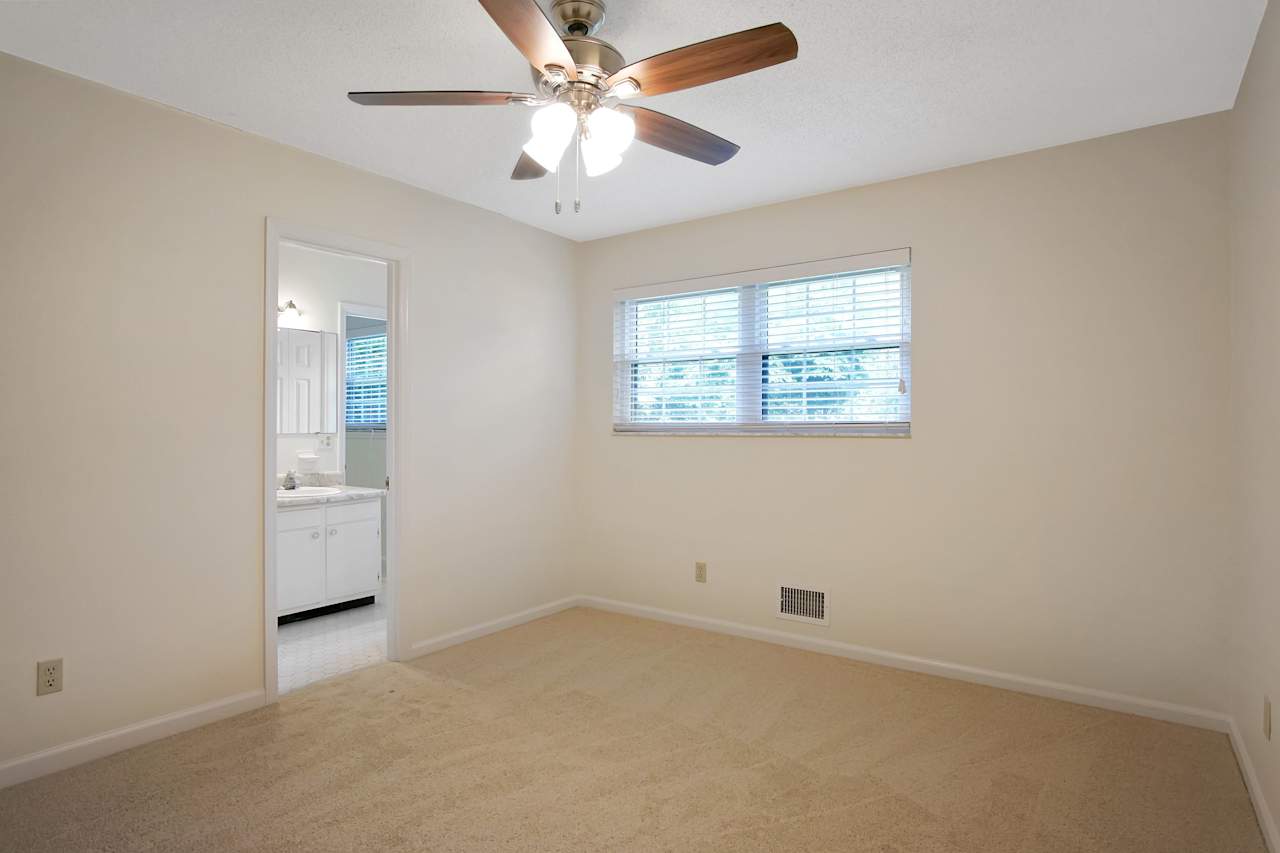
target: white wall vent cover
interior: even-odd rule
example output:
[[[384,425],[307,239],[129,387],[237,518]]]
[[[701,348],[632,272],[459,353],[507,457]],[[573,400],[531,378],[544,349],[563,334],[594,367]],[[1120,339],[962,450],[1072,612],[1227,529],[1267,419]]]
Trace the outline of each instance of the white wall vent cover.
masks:
[[[785,585],[779,587],[778,610],[777,614],[779,618],[818,624],[827,624],[826,595],[824,591]]]

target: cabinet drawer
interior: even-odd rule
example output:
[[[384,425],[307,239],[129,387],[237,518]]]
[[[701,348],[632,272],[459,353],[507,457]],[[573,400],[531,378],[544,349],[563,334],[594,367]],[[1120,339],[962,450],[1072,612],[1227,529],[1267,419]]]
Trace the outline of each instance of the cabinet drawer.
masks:
[[[321,527],[324,523],[324,507],[312,507],[308,508],[277,512],[277,529],[281,532],[312,527]]]
[[[368,520],[381,520],[381,501],[375,497],[374,499],[355,502],[331,504],[326,507],[326,523],[331,525]]]

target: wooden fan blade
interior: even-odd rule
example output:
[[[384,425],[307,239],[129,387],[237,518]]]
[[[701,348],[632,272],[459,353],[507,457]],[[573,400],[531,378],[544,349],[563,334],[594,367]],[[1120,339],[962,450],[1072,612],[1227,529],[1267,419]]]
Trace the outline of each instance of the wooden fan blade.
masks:
[[[638,61],[619,70],[608,78],[605,85],[613,86],[629,78],[634,79],[639,86],[641,95],[650,96],[689,88],[747,73],[794,59],[798,56],[798,46],[794,34],[783,24],[775,23],[686,46]]]
[[[636,140],[711,165],[718,165],[732,158],[741,149],[738,145],[700,128],[666,114],[640,107],[622,105],[617,108],[628,112],[636,122]]]
[[[511,179],[521,181],[541,178],[547,174],[547,170],[527,154],[522,151],[521,155],[511,175]]]
[[[478,0],[482,6],[508,38],[536,69],[545,70],[549,66],[561,67],[570,80],[577,80],[576,65],[567,48],[554,27],[534,0]]]
[[[536,96],[526,93],[475,91],[384,91],[380,92],[349,92],[348,96],[353,102],[365,105],[424,106],[504,105],[525,100],[535,100]]]

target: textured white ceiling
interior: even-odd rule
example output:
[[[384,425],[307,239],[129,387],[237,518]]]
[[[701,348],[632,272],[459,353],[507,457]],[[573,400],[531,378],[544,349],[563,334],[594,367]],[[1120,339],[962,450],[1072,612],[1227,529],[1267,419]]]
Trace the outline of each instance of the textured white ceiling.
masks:
[[[1266,0],[623,0],[612,0],[601,36],[631,61],[685,44],[778,20],[793,28],[800,46],[798,61],[693,90],[640,101],[740,143],[739,156],[713,168],[636,143],[615,172],[583,183],[583,214],[552,214],[554,179],[516,183],[507,178],[528,132],[527,108],[361,108],[345,98],[348,89],[529,89],[529,67],[474,0],[32,0],[0,3],[0,50],[477,205],[574,239],[589,239],[1073,141],[1225,109],[1232,106]]]

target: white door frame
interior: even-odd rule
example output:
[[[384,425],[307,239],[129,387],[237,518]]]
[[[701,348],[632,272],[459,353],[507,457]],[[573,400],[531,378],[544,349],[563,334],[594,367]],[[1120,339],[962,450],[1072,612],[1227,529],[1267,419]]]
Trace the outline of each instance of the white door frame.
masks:
[[[392,487],[387,496],[387,570],[383,589],[387,600],[387,659],[400,660],[400,548],[399,521],[404,503],[401,436],[408,434],[400,367],[405,358],[412,253],[406,249],[269,217],[266,218],[264,327],[264,400],[263,423],[264,450],[263,515],[264,688],[268,704],[278,699],[276,588],[276,344],[279,285],[279,246],[282,241],[305,244],[319,249],[381,260],[388,263],[388,394],[387,467]]]

